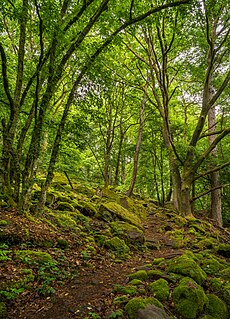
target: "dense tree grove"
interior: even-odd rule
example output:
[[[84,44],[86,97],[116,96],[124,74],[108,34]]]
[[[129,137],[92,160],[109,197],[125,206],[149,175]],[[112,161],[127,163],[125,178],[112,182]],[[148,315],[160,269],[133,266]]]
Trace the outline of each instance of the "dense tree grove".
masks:
[[[71,183],[71,178],[88,181],[106,187],[116,187],[131,196],[135,192],[155,198],[162,206],[171,201],[176,209],[186,215],[201,211],[214,219],[221,226],[223,217],[226,224],[230,221],[229,209],[230,203],[230,152],[230,106],[230,76],[229,60],[230,52],[230,2],[217,0],[140,1],[96,0],[2,0],[0,6],[0,102],[1,131],[0,148],[1,155],[0,168],[1,199],[22,213],[29,209],[32,189],[36,183],[41,190],[36,212],[42,211],[48,189],[55,171],[64,172]]]

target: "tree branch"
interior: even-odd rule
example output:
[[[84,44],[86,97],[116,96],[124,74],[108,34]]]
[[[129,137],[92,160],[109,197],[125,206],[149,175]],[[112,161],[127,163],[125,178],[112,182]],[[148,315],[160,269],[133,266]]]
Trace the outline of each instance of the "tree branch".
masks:
[[[193,179],[193,182],[198,179],[205,176],[217,171],[218,171],[224,168],[225,167],[229,166],[230,164],[230,160],[229,162],[222,164],[224,165],[218,166],[212,169],[200,174]]]
[[[196,172],[199,167],[204,160],[211,152],[216,146],[224,137],[230,133],[230,128],[224,130],[223,131],[221,134],[219,134],[206,150],[199,158],[195,164],[192,168],[191,170],[195,172]]]
[[[0,44],[0,52],[2,63],[2,67],[3,83],[4,89],[10,105],[11,112],[12,112],[14,108],[14,104],[9,88],[9,83],[7,73],[7,64],[5,52],[3,47],[1,43]]]
[[[211,108],[222,93],[230,80],[230,68],[222,84],[216,93],[211,99],[208,104],[209,106],[209,108]]]
[[[192,198],[190,201],[190,202],[194,202],[195,201],[201,197],[202,197],[207,194],[215,190],[229,186],[230,186],[230,184],[223,184],[225,185],[220,185],[210,189],[202,193],[197,196]]]

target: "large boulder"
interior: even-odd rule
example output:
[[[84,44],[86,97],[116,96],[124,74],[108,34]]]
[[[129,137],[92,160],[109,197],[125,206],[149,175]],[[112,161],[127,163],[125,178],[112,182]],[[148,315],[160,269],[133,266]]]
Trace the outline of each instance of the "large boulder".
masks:
[[[96,215],[96,217],[100,218],[108,222],[118,221],[118,220],[127,222],[128,223],[138,227],[138,228],[142,228],[140,218],[123,207],[115,202],[107,202],[100,205],[99,211]]]
[[[124,239],[127,244],[132,244],[134,245],[139,244],[143,244],[145,240],[143,231],[137,227],[128,223],[121,221],[116,221],[118,222],[113,222],[109,225],[112,227],[112,232],[123,239]]]
[[[229,319],[229,314],[227,306],[220,298],[213,294],[209,294],[207,295],[208,299],[208,303],[206,311],[208,315],[209,315],[216,319]]]
[[[197,315],[202,313],[205,307],[208,303],[208,299],[202,287],[196,283],[193,279],[186,277],[181,280],[179,284],[174,290],[172,295],[175,306],[178,313],[185,319],[193,319],[197,318]]]
[[[170,261],[169,264],[167,271],[170,273],[174,273],[189,277],[193,279],[199,284],[200,284],[206,280],[207,276],[206,274],[196,262],[189,256],[185,254],[181,256]]]
[[[137,314],[136,319],[170,319],[170,318],[164,310],[154,305],[150,304],[143,309],[138,310]]]

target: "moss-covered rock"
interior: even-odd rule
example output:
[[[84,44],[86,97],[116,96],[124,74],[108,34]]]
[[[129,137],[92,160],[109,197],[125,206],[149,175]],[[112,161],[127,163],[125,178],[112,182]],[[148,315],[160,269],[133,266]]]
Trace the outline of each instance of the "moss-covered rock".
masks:
[[[229,306],[230,304],[230,284],[229,282],[225,284],[223,289],[224,299]]]
[[[134,279],[129,282],[130,285],[139,286],[144,284],[145,283],[141,280],[137,279]]]
[[[164,274],[162,271],[153,269],[149,269],[151,270],[147,270],[147,273],[148,279],[156,280],[162,277]]]
[[[153,263],[153,265],[158,265],[166,260],[164,259],[166,258],[154,258]]]
[[[215,248],[218,254],[224,257],[230,258],[230,244],[221,244],[219,245]]]
[[[115,202],[107,202],[109,203],[104,203],[100,205],[99,211],[96,216],[97,217],[109,222],[115,221],[119,220],[127,222],[139,228],[141,228],[141,220],[135,215],[120,205]]]
[[[160,308],[163,308],[162,304],[156,299],[154,298],[144,298],[138,297],[132,299],[126,304],[125,309],[128,315],[128,318],[131,319],[135,319],[137,314],[138,310],[143,309],[147,306],[147,305],[152,304]]]
[[[203,249],[201,250],[206,249],[212,249],[217,245],[218,241],[213,238],[204,238],[206,239],[200,240],[193,246],[196,248]]]
[[[220,298],[213,294],[207,294],[208,302],[207,308],[206,311],[208,315],[210,315],[216,319],[228,319],[229,317],[228,309],[227,306]]]
[[[169,315],[165,312],[165,310],[155,306],[156,305],[149,304],[143,309],[139,309],[137,313],[136,319],[170,319]]]
[[[91,217],[97,214],[97,210],[94,204],[93,204],[89,202],[84,201],[80,201],[78,206],[77,207],[82,214],[86,216]]]
[[[117,237],[113,237],[113,238],[106,240],[105,239],[104,246],[109,249],[110,249],[116,253],[118,255],[123,256],[129,253],[130,251],[129,247],[125,244],[125,241]]]
[[[128,295],[121,295],[123,296],[119,296],[115,298],[114,297],[113,304],[117,305],[118,304],[122,304],[127,303],[129,299]]]
[[[222,289],[223,284],[223,280],[219,278],[214,278],[216,277],[210,279],[209,284],[213,292],[220,292]]]
[[[169,265],[167,271],[170,273],[182,274],[182,275],[190,277],[195,280],[198,284],[201,284],[207,277],[206,273],[202,270],[200,266],[189,256],[185,253],[184,255],[169,261]]]
[[[116,221],[118,222],[113,222],[110,224],[112,228],[112,232],[118,236],[119,237],[123,238],[127,244],[132,244],[134,245],[139,244],[143,244],[145,240],[143,231],[141,230],[137,227],[128,223],[121,221]]]
[[[222,278],[226,280],[230,280],[230,267],[228,267],[220,271],[218,275]]]
[[[176,310],[183,318],[188,319],[193,319],[197,317],[197,315],[202,313],[206,304],[208,303],[208,300],[202,287],[200,286],[193,280],[190,278],[186,277],[181,280],[179,284],[174,290],[172,295]]]
[[[147,270],[139,270],[134,273],[128,275],[130,281],[131,280],[135,279],[142,280],[146,280],[148,279],[148,275],[146,271]]]
[[[206,273],[207,274],[217,274],[219,271],[224,269],[226,267],[218,261],[213,255],[209,255],[206,257],[202,258],[199,262],[199,263],[202,268]]]
[[[114,292],[121,293],[126,295],[130,295],[131,296],[136,294],[137,292],[137,287],[133,285],[129,284],[131,285],[123,286],[119,285],[115,285],[114,290]]]
[[[62,249],[67,249],[68,248],[68,244],[67,240],[63,239],[64,238],[59,238],[57,241],[57,246]]]
[[[167,300],[169,296],[169,285],[167,281],[165,279],[161,278],[160,279],[153,282],[149,285],[149,289],[151,293],[152,293],[154,297],[158,299],[158,300],[163,302]]]
[[[7,310],[6,305],[2,302],[0,302],[0,319],[5,319],[7,316]]]
[[[3,227],[8,225],[10,223],[6,220],[2,219],[0,221],[0,227]]]
[[[58,202],[57,210],[62,211],[72,211],[70,212],[74,211],[74,209],[73,205],[68,202]]]
[[[36,263],[40,264],[52,262],[53,260],[51,256],[51,255],[46,252],[35,251],[31,250],[17,250],[13,253],[15,254],[15,259],[19,260],[25,263],[30,264]]]
[[[75,229],[77,225],[76,221],[67,213],[64,213],[58,212],[56,213],[49,213],[49,214],[55,221],[58,226],[62,228],[67,230],[70,229]]]

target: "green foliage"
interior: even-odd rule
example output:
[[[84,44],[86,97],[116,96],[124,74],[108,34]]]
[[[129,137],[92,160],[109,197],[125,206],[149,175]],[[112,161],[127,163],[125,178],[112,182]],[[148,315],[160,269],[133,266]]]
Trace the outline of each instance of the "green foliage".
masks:
[[[2,302],[0,302],[0,319],[2,319],[6,318],[7,313],[7,309],[5,304]]]
[[[19,288],[11,287],[13,288],[9,288],[5,290],[1,290],[0,292],[0,296],[1,296],[6,299],[11,300],[15,299],[26,289],[23,287]]]

